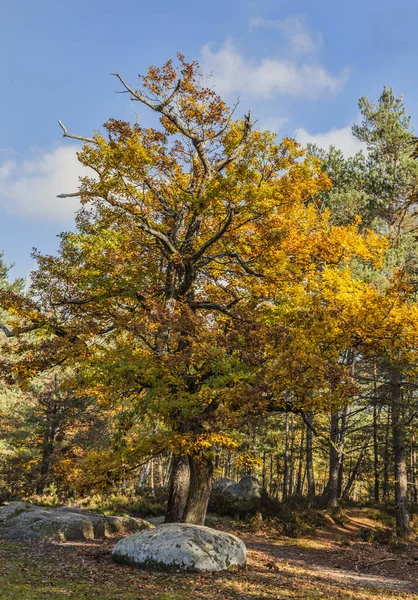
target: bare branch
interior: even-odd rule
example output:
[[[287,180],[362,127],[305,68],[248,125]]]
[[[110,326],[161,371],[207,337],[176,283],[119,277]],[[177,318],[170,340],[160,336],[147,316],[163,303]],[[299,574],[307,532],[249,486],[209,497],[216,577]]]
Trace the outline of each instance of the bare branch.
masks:
[[[67,129],[66,128],[62,122],[58,119],[58,122],[60,126],[63,131],[63,137],[67,137],[73,139],[86,142],[88,143],[97,144],[97,143],[94,139],[81,136],[76,136],[78,135],[68,133]]]

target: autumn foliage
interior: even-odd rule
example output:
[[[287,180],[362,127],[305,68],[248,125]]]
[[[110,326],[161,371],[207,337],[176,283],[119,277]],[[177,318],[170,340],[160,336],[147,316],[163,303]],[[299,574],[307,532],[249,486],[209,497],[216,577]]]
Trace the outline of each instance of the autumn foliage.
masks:
[[[177,62],[151,68],[134,89],[116,74],[123,90],[143,109],[152,112],[157,120],[155,128],[110,119],[91,139],[63,133],[84,142],[77,158],[92,174],[81,179],[78,193],[81,203],[75,231],[63,233],[58,254],[51,256],[36,255],[38,263],[28,295],[11,289],[0,289],[0,303],[5,314],[1,372],[6,382],[24,385],[44,371],[66,369],[66,383],[75,393],[94,398],[113,424],[116,444],[100,452],[87,453],[82,477],[110,471],[121,474],[143,463],[144,458],[169,451],[190,470],[183,499],[171,498],[180,518],[203,523],[213,470],[212,448],[237,449],[240,431],[248,419],[277,412],[305,413],[339,407],[359,391],[343,355],[350,350],[412,364],[417,342],[418,313],[407,272],[393,272],[384,287],[358,275],[360,264],[371,273],[380,270],[389,244],[384,236],[363,226],[359,216],[347,224],[336,224],[329,209],[322,211],[320,199],[333,185],[320,162],[291,139],[276,140],[272,133],[255,128],[250,114],[236,118],[239,107],[229,108],[200,76],[198,63],[187,63],[180,54]],[[171,484],[177,479],[174,465]]]

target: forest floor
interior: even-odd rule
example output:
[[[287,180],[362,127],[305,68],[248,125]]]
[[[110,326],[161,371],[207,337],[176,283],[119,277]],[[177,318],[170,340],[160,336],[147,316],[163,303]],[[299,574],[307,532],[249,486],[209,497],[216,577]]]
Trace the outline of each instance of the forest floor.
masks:
[[[0,539],[0,599],[5,600],[46,600],[50,599],[101,600],[253,600],[261,599],[296,600],[361,600],[418,599],[418,544],[379,545],[375,542],[361,541],[365,531],[379,531],[381,526],[366,509],[346,509],[341,525],[330,520],[329,525],[312,535],[292,539],[278,535],[273,528],[264,527],[255,533],[243,527],[231,531],[245,541],[248,551],[248,569],[239,571],[210,574],[169,574],[145,571],[112,563],[110,553],[116,540],[69,543],[12,542]]]

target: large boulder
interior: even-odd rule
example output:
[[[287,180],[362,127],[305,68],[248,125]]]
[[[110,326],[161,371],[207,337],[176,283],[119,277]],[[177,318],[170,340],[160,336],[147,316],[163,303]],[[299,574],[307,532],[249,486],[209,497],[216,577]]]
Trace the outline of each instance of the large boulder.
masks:
[[[224,488],[224,491],[232,495],[233,497],[238,498],[244,501],[247,501],[260,498],[262,488],[259,482],[255,477],[251,476],[245,476],[237,483],[233,483]]]
[[[222,490],[222,491],[229,487],[231,485],[235,483],[232,479],[225,477],[223,477],[213,482],[212,489],[218,490]]]
[[[234,566],[244,567],[246,562],[246,551],[245,544],[235,536],[206,527],[188,524],[169,524],[161,525],[150,531],[144,531],[125,538],[119,541],[113,549],[113,558],[116,562],[144,568],[174,571],[222,571]]]
[[[108,516],[92,513],[69,507],[63,507],[48,509],[22,502],[11,502],[4,506],[0,507],[0,523],[6,537],[13,539],[28,538],[45,540],[66,541],[79,541],[107,537],[117,533],[122,534],[131,533],[153,528],[153,525],[143,520],[130,517]]]
[[[0,507],[0,525],[5,524],[8,519],[28,510],[37,508],[29,503],[18,501],[13,501],[15,502],[10,502]]]

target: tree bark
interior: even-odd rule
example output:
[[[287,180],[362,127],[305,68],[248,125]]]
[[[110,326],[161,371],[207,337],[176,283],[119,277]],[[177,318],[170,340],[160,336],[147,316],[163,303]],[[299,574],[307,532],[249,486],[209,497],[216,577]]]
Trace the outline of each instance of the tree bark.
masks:
[[[408,506],[407,475],[407,471],[406,456],[404,440],[404,429],[402,403],[401,377],[399,370],[392,366],[390,374],[392,414],[392,432],[394,463],[395,487],[396,532],[398,537],[407,537],[411,534]]]
[[[184,515],[184,522],[199,525],[204,525],[206,516],[209,499],[211,491],[213,475],[213,462],[211,456],[189,456],[190,474],[190,484],[186,507]]]
[[[190,487],[190,467],[188,457],[183,455],[173,455],[171,465],[170,489],[167,509],[164,522],[168,523],[173,522],[184,522],[185,511]]]

